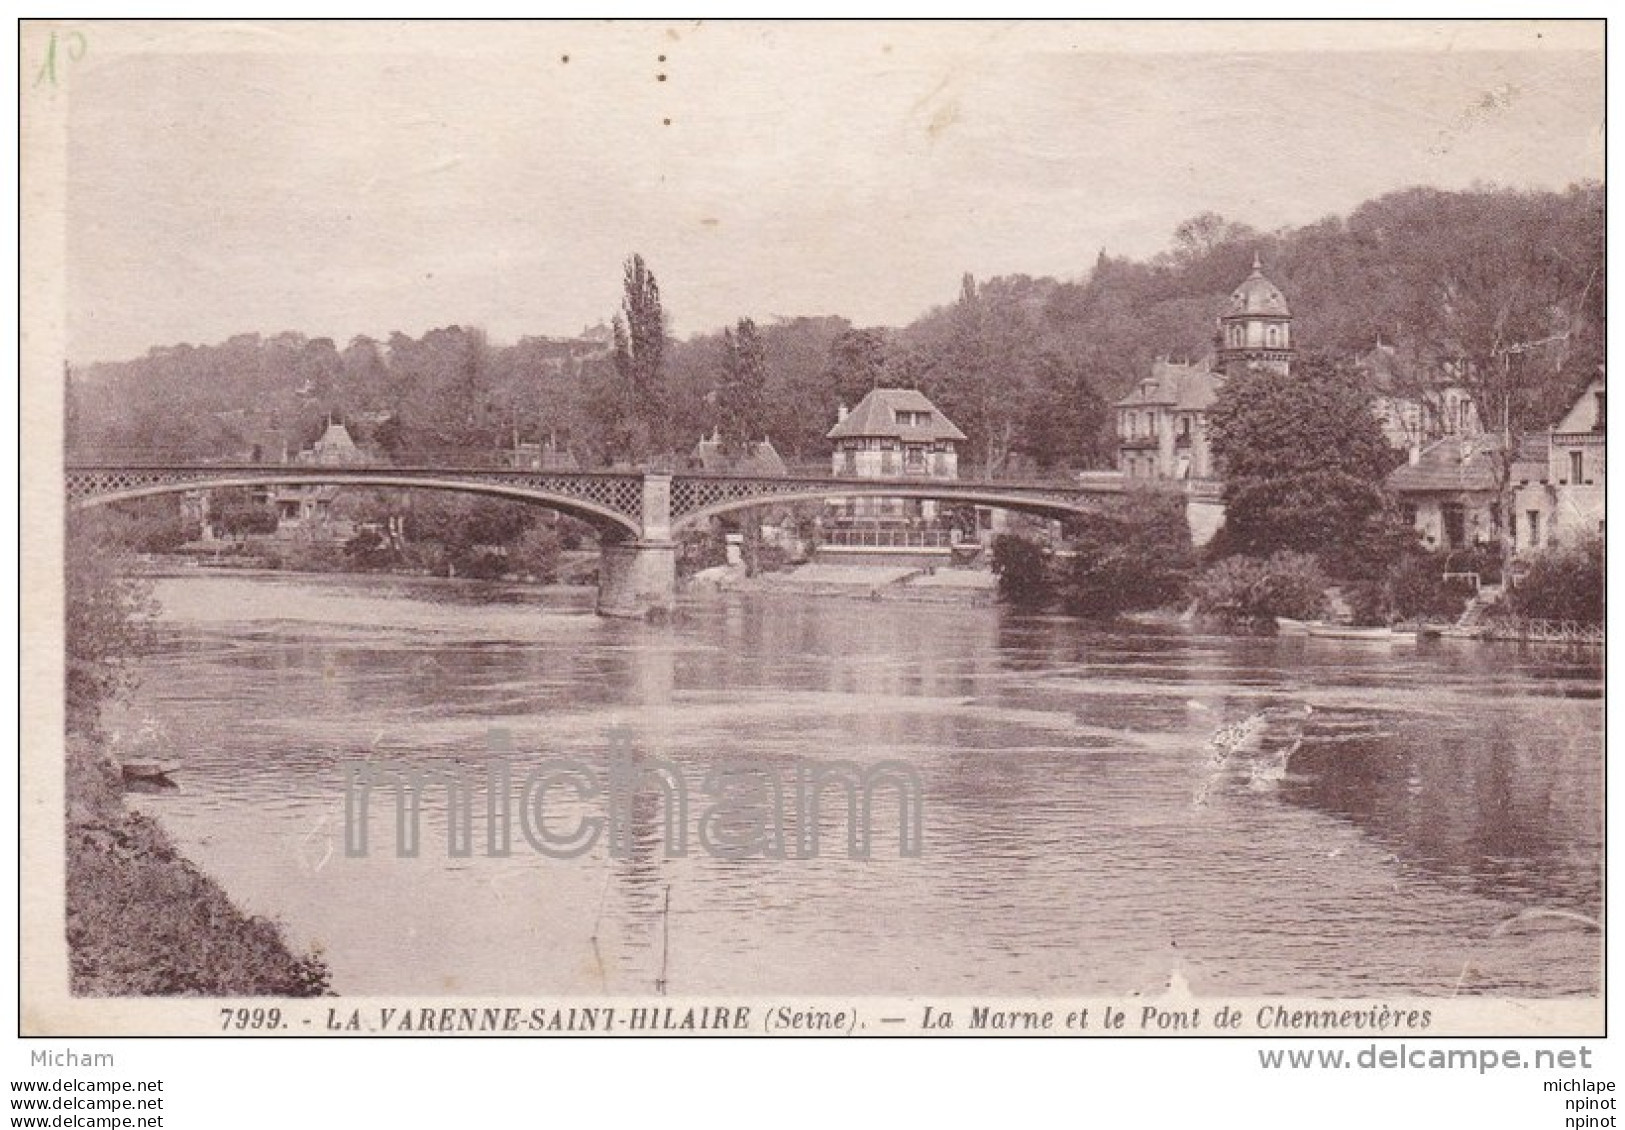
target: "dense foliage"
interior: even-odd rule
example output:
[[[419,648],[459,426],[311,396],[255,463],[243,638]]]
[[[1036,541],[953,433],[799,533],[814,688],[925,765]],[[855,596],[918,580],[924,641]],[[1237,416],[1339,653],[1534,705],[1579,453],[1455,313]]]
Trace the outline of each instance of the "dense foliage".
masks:
[[[67,728],[71,731],[93,730],[100,706],[128,682],[128,661],[142,654],[151,643],[150,622],[153,607],[146,583],[121,573],[116,551],[108,548],[112,539],[105,522],[95,516],[73,515],[67,524],[64,567],[65,599],[65,699]]]
[[[1016,606],[1037,607],[1047,603],[1054,596],[1049,574],[1049,555],[1046,547],[1035,540],[1012,534],[1000,534],[992,540],[991,567],[998,579],[998,591],[1001,599]]]
[[[1098,514],[1069,523],[1066,532],[1068,559],[1058,580],[1061,598],[1069,611],[1084,615],[1107,615],[1166,607],[1181,602],[1195,563],[1183,494],[1147,490],[1136,492]]]
[[[1230,624],[1262,627],[1270,625],[1275,617],[1314,619],[1325,613],[1327,579],[1313,556],[1283,550],[1265,558],[1238,556],[1226,557],[1197,576],[1190,587],[1199,613]]]
[[[1354,371],[1311,357],[1294,366],[1288,374],[1254,370],[1232,376],[1221,390],[1208,416],[1213,449],[1224,470],[1226,514],[1223,550],[1261,558],[1281,550],[1317,554],[1334,571],[1348,574],[1386,563],[1368,559],[1394,541],[1397,522],[1386,506],[1381,481],[1403,457],[1389,447],[1371,410],[1371,397]]]
[[[1549,549],[1535,557],[1528,572],[1513,590],[1512,610],[1518,615],[1532,619],[1600,624],[1605,621],[1605,545],[1602,538],[1593,536],[1575,546]]]

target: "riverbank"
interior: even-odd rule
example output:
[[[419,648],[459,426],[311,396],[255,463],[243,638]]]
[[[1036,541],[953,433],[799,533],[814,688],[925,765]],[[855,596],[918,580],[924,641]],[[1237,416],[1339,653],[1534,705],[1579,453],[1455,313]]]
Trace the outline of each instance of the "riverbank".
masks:
[[[185,995],[309,997],[329,994],[329,974],[320,954],[293,954],[275,922],[241,912],[216,882],[182,856],[156,821],[127,808],[115,770],[96,739],[70,734],[66,748],[66,928],[72,993],[85,996]]]

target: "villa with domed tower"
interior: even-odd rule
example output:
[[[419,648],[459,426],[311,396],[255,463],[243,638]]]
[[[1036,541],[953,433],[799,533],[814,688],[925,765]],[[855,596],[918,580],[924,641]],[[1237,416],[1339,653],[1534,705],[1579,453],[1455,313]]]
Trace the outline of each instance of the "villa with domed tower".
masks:
[[[1255,254],[1252,272],[1231,294],[1224,312],[1218,316],[1214,352],[1190,364],[1158,358],[1149,373],[1128,396],[1116,402],[1119,471],[1128,479],[1194,482],[1215,481],[1218,477],[1208,440],[1207,412],[1227,376],[1253,369],[1287,374],[1294,357],[1291,310],[1279,287],[1264,275],[1261,261]]]

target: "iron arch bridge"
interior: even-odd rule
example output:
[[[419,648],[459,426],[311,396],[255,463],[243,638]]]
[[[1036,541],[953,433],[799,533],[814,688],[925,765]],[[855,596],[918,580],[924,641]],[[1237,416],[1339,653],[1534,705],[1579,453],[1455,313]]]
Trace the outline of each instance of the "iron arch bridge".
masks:
[[[599,610],[609,615],[636,615],[671,606],[675,598],[675,536],[730,513],[768,505],[872,497],[916,499],[1006,509],[1057,519],[1096,512],[1103,498],[1123,493],[1123,477],[1107,471],[1054,483],[982,482],[910,477],[750,476],[678,471],[548,471],[483,468],[276,465],[73,463],[65,468],[65,494],[70,508],[82,509],[159,495],[209,490],[279,486],[336,486],[453,491],[511,500],[545,507],[589,522],[602,533]]]

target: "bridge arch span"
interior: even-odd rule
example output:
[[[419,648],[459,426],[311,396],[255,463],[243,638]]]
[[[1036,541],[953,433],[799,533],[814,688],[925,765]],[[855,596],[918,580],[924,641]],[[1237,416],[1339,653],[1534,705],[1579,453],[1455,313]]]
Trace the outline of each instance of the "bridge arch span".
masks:
[[[613,540],[638,537],[642,532],[639,520],[593,499],[543,490],[519,484],[440,477],[429,474],[368,474],[361,478],[352,470],[329,474],[313,467],[309,472],[259,474],[235,472],[215,476],[137,484],[112,489],[88,491],[70,499],[70,509],[83,510],[137,499],[202,490],[250,489],[277,486],[335,486],[357,488],[430,490],[477,495],[539,506],[585,521]]]
[[[717,500],[673,515],[672,529],[674,534],[704,526],[710,519],[752,509],[781,504],[830,501],[864,497],[905,498],[937,502],[942,504],[985,506],[1019,512],[1045,518],[1060,519],[1098,513],[1098,505],[1091,499],[1044,498],[999,491],[995,488],[982,489],[913,483],[880,482],[873,485],[842,480],[794,489]]]

